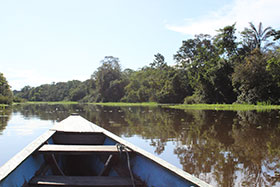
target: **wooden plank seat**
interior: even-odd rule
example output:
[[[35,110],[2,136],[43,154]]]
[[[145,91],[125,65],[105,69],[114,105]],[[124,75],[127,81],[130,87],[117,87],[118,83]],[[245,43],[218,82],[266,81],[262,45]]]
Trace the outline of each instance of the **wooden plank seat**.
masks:
[[[132,182],[130,177],[107,176],[36,176],[38,177],[33,177],[29,182],[30,187],[31,186],[82,186],[101,186],[99,187],[105,186],[116,187],[120,186],[124,186],[129,187],[127,186],[132,186]],[[144,186],[144,184],[140,181],[135,181],[135,185],[138,186]]]
[[[39,153],[56,154],[90,154],[94,153],[101,154],[105,154],[103,153],[110,154],[119,153],[117,146],[113,145],[64,145],[48,144],[44,144],[38,151]],[[129,152],[130,152],[130,150],[126,150]]]
[[[102,133],[95,132],[93,133],[84,133],[62,132],[56,132],[52,137],[55,144],[72,145],[101,145],[103,144],[105,139],[105,135]]]

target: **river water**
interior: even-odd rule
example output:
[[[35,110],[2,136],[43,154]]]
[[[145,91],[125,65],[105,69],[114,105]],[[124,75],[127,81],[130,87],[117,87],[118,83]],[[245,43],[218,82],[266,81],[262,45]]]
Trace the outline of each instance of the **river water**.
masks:
[[[203,110],[183,110],[171,109],[160,107],[105,107],[94,105],[60,105],[34,104],[30,105],[24,104],[5,109],[0,109],[0,166],[2,165],[23,148],[39,136],[56,123],[64,119],[72,113],[78,113],[85,118],[102,127],[120,136],[130,142],[178,167],[215,186],[280,186],[280,111],[276,110],[259,112],[255,111],[225,111]]]

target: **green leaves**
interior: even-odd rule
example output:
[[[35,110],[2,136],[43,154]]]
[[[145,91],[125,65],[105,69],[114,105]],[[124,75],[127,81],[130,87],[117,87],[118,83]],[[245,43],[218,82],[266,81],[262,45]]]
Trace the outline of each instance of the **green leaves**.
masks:
[[[4,73],[0,73],[0,104],[11,104],[13,99],[13,94],[7,81],[3,74]]]
[[[266,56],[262,54],[258,48],[252,51],[251,55],[245,58],[245,62],[235,67],[235,72],[233,75],[233,83],[239,94],[237,101],[241,103],[255,104],[259,101],[260,102],[265,101],[265,102],[272,99],[275,88],[272,79],[271,74],[266,70],[267,62]]]
[[[194,90],[195,95],[195,102],[210,103],[228,103],[233,102],[235,98],[232,86],[231,85],[231,74],[233,69],[231,66],[232,63],[228,63],[230,57],[236,53],[236,49],[232,49],[237,46],[235,42],[236,37],[234,35],[235,30],[234,26],[229,26],[219,30],[221,33],[216,36],[212,38],[208,35],[197,35],[194,39],[190,39],[184,42],[177,53],[174,57],[178,64],[178,67],[183,69],[187,72],[188,78],[191,81],[189,83]],[[226,56],[225,60],[222,58]],[[232,43],[227,43],[230,41]]]
[[[230,59],[232,57],[237,54],[237,47],[238,43],[236,42],[237,38],[235,35],[236,30],[235,25],[234,23],[233,25],[224,27],[225,28],[220,29],[217,31],[218,33],[214,38],[214,45],[218,48],[219,54],[225,56],[226,59]]]
[[[241,32],[241,34],[243,38],[243,44],[244,48],[246,48],[250,51],[255,50],[253,49],[257,48],[261,50],[266,50],[266,49],[274,44],[275,43],[268,40],[274,33],[274,31],[271,27],[267,27],[264,29],[263,30],[262,23],[261,21],[257,29],[254,24],[251,22],[249,23],[250,27],[251,28],[245,28],[244,31]]]
[[[274,104],[280,104],[279,94],[280,96],[280,52],[276,50],[277,46],[272,47],[274,43],[271,39],[278,40],[280,35],[280,31],[274,30],[270,27],[263,28],[262,22],[256,28],[251,22],[248,27],[243,30],[240,37],[236,37],[236,29],[234,24],[225,27],[217,30],[217,34],[213,37],[206,34],[201,34],[197,35],[193,38],[182,41],[182,45],[174,56],[176,66],[169,66],[162,54],[158,53],[154,55],[154,59],[150,64],[136,71],[129,69],[122,71],[119,59],[112,56],[106,56],[101,62],[101,66],[92,74],[91,79],[83,82],[78,81],[69,81],[65,83],[48,84],[33,88],[27,86],[19,92],[15,91],[15,95],[28,100],[37,101],[57,101],[68,100],[86,102],[148,102],[171,103],[180,103],[184,102],[191,103],[225,103],[227,104],[236,102],[247,103],[255,103],[262,102]]]
[[[96,101],[99,102],[101,101],[106,102],[113,102],[120,101],[124,94],[125,81],[122,81],[122,74],[119,62],[119,59],[112,56],[106,56],[101,62],[102,64],[94,74],[93,77],[95,78],[96,84],[96,89],[99,94],[99,96]]]

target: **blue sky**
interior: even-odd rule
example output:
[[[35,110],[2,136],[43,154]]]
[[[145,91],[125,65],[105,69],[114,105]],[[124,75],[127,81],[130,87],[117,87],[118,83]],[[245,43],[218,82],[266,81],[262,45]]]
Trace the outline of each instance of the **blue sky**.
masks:
[[[51,0],[45,1],[31,0],[19,1],[0,1],[0,70],[4,75],[13,89],[20,89],[26,85],[37,86],[42,84],[76,79],[82,81],[88,79],[95,70],[101,65],[100,61],[106,56],[114,56],[119,58],[122,69],[129,68],[136,70],[152,62],[156,53],[164,55],[168,64],[174,65],[173,56],[181,45],[182,41],[191,38],[194,34],[207,33],[214,35],[217,29],[237,22],[237,28],[241,31],[251,21],[257,25],[261,20],[265,26],[271,26],[279,30],[280,23],[279,0],[198,0],[194,1],[188,0],[143,0],[139,1],[129,0]]]

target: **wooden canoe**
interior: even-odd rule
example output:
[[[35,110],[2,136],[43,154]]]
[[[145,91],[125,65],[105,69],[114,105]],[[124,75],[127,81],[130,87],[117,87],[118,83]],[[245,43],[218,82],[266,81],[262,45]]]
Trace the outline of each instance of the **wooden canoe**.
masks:
[[[21,186],[147,186],[151,187],[172,186],[210,186],[210,185],[186,172],[151,154],[122,139],[114,134],[90,122],[78,115],[72,115],[57,124],[30,144],[0,168],[0,187]]]

